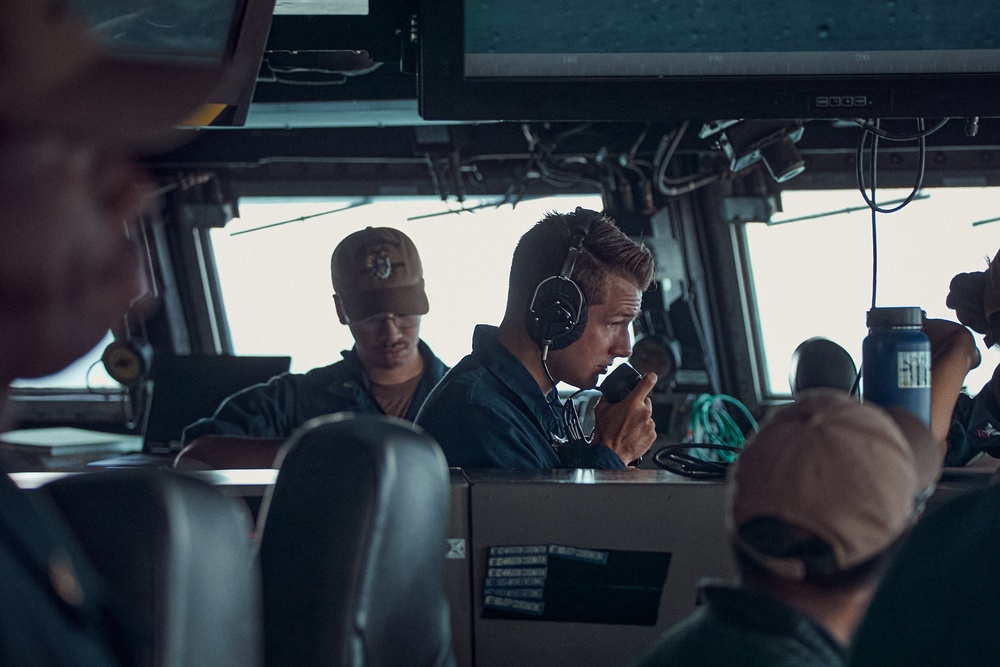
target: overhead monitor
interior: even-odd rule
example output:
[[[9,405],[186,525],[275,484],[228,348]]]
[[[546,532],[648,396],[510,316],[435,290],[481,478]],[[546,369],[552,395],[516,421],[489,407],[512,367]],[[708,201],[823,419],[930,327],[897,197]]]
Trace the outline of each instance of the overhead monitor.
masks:
[[[633,120],[736,118],[776,119],[975,116],[1000,116],[1000,4],[958,0],[945,4],[914,0],[798,2],[785,0],[757,3],[740,0],[610,0],[598,3],[575,3],[562,0],[423,0],[420,18],[420,111],[423,118],[438,120]]]

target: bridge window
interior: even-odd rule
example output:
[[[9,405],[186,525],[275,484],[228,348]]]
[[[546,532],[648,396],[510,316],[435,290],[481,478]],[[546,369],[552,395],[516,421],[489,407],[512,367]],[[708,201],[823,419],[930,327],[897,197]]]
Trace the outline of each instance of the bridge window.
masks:
[[[514,208],[487,205],[472,211],[448,213],[449,205],[436,198],[386,198],[366,202],[358,199],[242,199],[239,204],[240,218],[212,232],[212,242],[236,354],[291,354],[293,372],[302,372],[340,360],[340,352],[354,345],[348,328],[338,322],[332,298],[329,262],[334,247],[347,235],[368,226],[390,226],[401,230],[413,240],[421,255],[430,308],[421,325],[421,336],[441,359],[452,366],[471,350],[472,331],[476,323],[499,324],[505,307],[510,260],[517,240],[535,222],[550,210],[571,210],[577,206],[602,208],[599,195],[570,196],[524,200]],[[477,207],[481,202],[465,201],[466,208]]]
[[[763,364],[762,373],[765,395],[789,395],[788,370],[792,352],[799,343],[812,336],[827,336],[847,349],[860,367],[862,342],[867,333],[865,318],[872,296],[872,246],[871,215],[858,190],[830,190],[822,191],[786,191],[782,193],[783,212],[776,214],[770,224],[749,224],[744,228],[752,278],[748,283],[759,326],[757,339]],[[881,306],[921,306],[929,317],[956,320],[954,311],[944,305],[952,277],[958,273],[984,270],[998,248],[1000,188],[951,187],[923,191],[924,198],[914,201],[898,212],[877,217],[878,276],[876,305]],[[1000,360],[1000,350],[984,348],[981,335],[975,334],[984,362],[967,376],[967,388],[975,395],[988,380]],[[879,190],[879,201],[888,202],[906,197],[908,190]]]

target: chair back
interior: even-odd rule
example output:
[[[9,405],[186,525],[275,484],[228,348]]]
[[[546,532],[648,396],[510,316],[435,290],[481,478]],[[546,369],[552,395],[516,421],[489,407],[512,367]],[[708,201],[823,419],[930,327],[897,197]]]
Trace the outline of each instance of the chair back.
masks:
[[[850,664],[854,667],[911,667],[945,665],[992,665],[1000,662],[1000,635],[996,628],[996,620],[1000,615],[1000,586],[996,574],[1000,568],[1000,485],[964,493],[929,511],[914,528],[889,568],[855,637]]]
[[[342,413],[308,421],[289,439],[279,456],[279,473],[271,493],[265,497],[258,524],[264,596],[266,665],[378,667],[444,667],[453,665],[448,607],[444,592],[444,572],[449,511],[449,475],[446,462],[435,441],[411,423],[385,416]]]
[[[260,574],[249,511],[241,501],[226,497],[207,484],[167,470],[132,470],[64,477],[42,487],[54,501],[106,583],[143,634],[143,664],[152,667],[250,667],[263,664]]]

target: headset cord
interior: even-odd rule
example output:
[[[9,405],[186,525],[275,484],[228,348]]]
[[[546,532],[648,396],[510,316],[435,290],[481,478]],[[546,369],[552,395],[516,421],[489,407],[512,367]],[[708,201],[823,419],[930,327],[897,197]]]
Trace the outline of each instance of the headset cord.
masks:
[[[542,366],[552,388],[546,395],[545,400],[553,414],[561,424],[567,437],[572,441],[583,441],[589,445],[593,440],[593,433],[588,435],[585,431],[573,400],[582,390],[578,390],[564,401],[560,400],[556,383],[547,365],[544,355],[541,359]]]
[[[593,442],[594,429],[590,433],[586,433],[574,399],[585,390],[578,390],[565,399],[563,406],[563,421],[566,428],[567,432],[572,440],[581,440],[588,444]]]

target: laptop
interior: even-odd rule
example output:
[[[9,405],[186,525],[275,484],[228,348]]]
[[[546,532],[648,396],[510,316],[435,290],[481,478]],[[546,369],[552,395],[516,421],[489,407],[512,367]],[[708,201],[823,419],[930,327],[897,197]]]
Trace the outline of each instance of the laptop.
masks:
[[[141,453],[130,454],[94,462],[90,465],[105,467],[157,465],[171,460],[182,449],[181,439],[184,428],[201,418],[212,416],[224,399],[242,389],[268,380],[289,370],[291,361],[290,356],[172,355],[157,355],[151,370],[152,389],[147,400],[143,428],[143,444]]]
[[[182,431],[185,427],[201,418],[212,416],[223,400],[237,391],[268,380],[289,370],[291,358],[287,356],[273,356],[188,355],[184,356],[157,356],[151,371],[152,387],[145,416],[143,452],[153,454],[166,454],[180,452]]]

